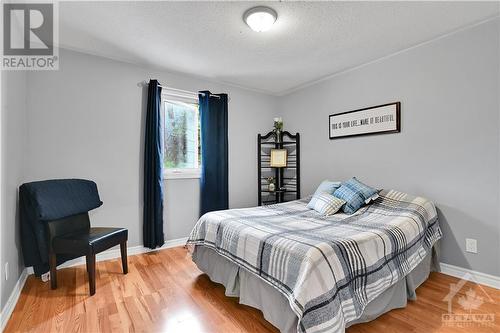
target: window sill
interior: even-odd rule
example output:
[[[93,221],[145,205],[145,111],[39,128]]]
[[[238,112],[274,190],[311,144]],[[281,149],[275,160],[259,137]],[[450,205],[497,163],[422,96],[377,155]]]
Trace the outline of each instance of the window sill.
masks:
[[[163,178],[164,180],[173,179],[199,179],[201,176],[200,170],[194,169],[196,170],[168,170],[163,172]]]

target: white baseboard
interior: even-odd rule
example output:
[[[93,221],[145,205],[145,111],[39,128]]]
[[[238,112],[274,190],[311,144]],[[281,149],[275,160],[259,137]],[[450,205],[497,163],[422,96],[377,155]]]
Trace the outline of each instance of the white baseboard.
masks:
[[[488,286],[493,288],[500,289],[500,277],[480,272],[471,270],[448,264],[444,263],[440,263],[441,267],[441,273],[455,277],[459,278],[463,278],[470,281]]]
[[[32,266],[23,270],[6,304],[0,313],[1,321],[0,332],[4,332],[3,331],[17,303],[28,276],[34,273]],[[155,251],[161,250],[184,245],[189,237],[167,240],[161,248],[151,249],[141,246],[127,247],[128,255],[133,255]],[[112,249],[102,252],[96,256],[96,261],[101,261],[119,258],[121,254],[119,249]],[[58,268],[65,268],[85,264],[85,259],[83,257],[68,261],[63,264],[58,266]]]
[[[127,247],[127,255],[135,255],[165,249],[185,245],[188,237],[183,237],[185,238],[180,238],[171,240],[167,240],[163,246],[155,249],[152,249],[141,246]],[[119,258],[121,255],[119,247],[118,249],[112,249],[99,253],[96,257],[96,261],[101,261]],[[58,269],[76,266],[81,265],[86,263],[85,257],[80,257],[66,262],[58,266]],[[33,268],[29,266],[28,271],[29,276],[34,273]]]
[[[10,295],[4,307],[1,312],[0,332],[3,332],[8,321],[16,305],[26,281],[28,274],[27,269],[23,269],[23,270]]]

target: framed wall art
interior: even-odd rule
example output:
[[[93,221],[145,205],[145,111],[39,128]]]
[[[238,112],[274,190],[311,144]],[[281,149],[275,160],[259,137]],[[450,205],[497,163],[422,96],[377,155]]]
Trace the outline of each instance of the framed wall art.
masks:
[[[365,135],[389,133],[397,133],[401,131],[401,102],[396,102],[355,110],[329,115],[329,138],[333,139],[357,136]]]

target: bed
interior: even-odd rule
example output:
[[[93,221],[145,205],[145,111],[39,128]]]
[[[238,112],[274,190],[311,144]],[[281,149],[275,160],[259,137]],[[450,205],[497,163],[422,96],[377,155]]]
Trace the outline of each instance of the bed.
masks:
[[[199,268],[209,276],[212,281],[223,284],[226,289],[226,295],[240,297],[240,302],[260,309],[266,319],[283,332],[342,332],[352,324],[371,320],[392,309],[405,306],[407,299],[415,298],[415,290],[428,276],[430,271],[438,269],[437,244],[442,235],[438,223],[435,206],[427,199],[392,190],[384,190],[374,202],[360,209],[353,216],[341,213],[325,217],[306,207],[310,198],[269,206],[211,212],[202,216],[193,229],[187,243],[193,251],[193,259]]]

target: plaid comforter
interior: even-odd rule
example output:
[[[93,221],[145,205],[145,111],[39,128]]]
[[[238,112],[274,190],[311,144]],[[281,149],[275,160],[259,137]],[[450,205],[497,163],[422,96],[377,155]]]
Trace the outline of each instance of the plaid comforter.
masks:
[[[293,310],[299,317],[298,332],[344,332],[347,323],[360,317],[365,306],[384,291],[408,274],[429,252],[434,244],[442,235],[438,224],[435,206],[426,199],[391,190],[381,192],[380,197],[351,216],[341,213],[326,218],[307,208],[307,199],[269,206],[211,212],[202,216],[195,226],[187,243],[209,247],[238,265],[259,276],[286,296]]]

